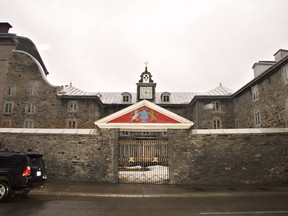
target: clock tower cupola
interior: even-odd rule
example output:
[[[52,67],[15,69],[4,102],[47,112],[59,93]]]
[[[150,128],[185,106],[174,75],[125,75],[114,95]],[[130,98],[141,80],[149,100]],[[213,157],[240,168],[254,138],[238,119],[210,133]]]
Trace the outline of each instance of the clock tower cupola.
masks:
[[[147,67],[148,63],[146,60],[145,65],[146,65],[144,73],[143,71],[140,77],[142,77],[141,78],[137,84],[137,101],[144,100],[142,99],[148,100],[152,102],[155,102],[155,91],[156,83],[153,82],[151,73],[147,70]]]

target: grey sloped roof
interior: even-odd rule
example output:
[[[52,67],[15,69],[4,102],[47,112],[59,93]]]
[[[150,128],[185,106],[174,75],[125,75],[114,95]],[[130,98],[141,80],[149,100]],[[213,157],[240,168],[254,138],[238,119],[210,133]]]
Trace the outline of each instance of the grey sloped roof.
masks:
[[[207,95],[215,96],[224,95],[232,95],[230,94],[234,93],[234,91],[226,87],[221,84],[220,86],[213,89],[207,92]]]
[[[123,104],[122,99],[122,93],[124,92],[86,92],[75,87],[71,85],[67,85],[69,86],[62,86],[59,90],[57,94],[58,96],[71,97],[88,97],[97,96],[101,100],[103,104]],[[198,93],[194,92],[169,92],[170,94],[170,103],[168,104],[186,104],[190,103],[192,99],[196,96],[227,96],[232,94],[233,92],[232,90],[222,85],[219,86],[207,92]],[[155,99],[156,104],[161,104],[161,94],[164,92],[157,92],[156,95],[156,101]],[[128,92],[131,94],[132,98],[132,104],[137,102],[136,99],[136,92]]]

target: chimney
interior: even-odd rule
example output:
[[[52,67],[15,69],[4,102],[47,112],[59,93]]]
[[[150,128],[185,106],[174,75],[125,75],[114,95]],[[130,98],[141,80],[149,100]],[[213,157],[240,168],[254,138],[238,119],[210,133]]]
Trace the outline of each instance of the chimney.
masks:
[[[10,28],[12,28],[12,26],[7,22],[0,22],[0,34],[3,33],[8,33]]]
[[[275,61],[258,61],[260,62],[256,62],[253,66],[252,68],[254,71],[254,78],[258,77],[258,76],[264,72],[274,64],[275,64]]]
[[[283,58],[288,55],[288,50],[280,49],[274,54],[275,60],[277,62]]]

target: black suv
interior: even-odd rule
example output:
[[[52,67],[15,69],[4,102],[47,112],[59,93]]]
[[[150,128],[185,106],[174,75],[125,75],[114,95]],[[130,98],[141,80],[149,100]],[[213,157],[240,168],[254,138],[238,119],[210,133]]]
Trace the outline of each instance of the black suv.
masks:
[[[45,169],[45,165],[43,159],[42,160],[43,155],[38,153],[28,152],[18,152],[4,151],[0,151],[0,201],[4,200],[8,197],[12,195],[23,195],[28,193],[33,187],[38,186],[42,186],[45,182],[47,178]]]

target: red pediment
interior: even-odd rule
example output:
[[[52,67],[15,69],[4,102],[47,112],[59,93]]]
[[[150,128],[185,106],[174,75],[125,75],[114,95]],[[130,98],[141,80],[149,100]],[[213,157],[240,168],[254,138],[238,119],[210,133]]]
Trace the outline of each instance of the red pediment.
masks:
[[[181,129],[185,129],[190,128],[194,123],[174,113],[155,104],[145,100],[139,102],[110,115],[106,117],[95,122],[95,124],[100,128],[107,128],[142,129],[166,129],[170,128]]]
[[[146,106],[142,106],[142,107],[136,109],[130,112],[116,118],[108,122],[109,123],[181,123],[181,122],[170,117],[151,108]]]

